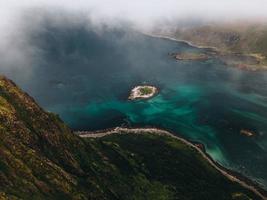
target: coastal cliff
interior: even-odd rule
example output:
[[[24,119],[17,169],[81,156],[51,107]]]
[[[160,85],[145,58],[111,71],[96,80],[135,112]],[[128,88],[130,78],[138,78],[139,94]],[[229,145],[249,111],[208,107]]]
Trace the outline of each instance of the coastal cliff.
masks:
[[[20,89],[10,80],[1,75],[0,80],[0,190],[0,199],[207,199],[262,199],[262,196],[258,195],[253,191],[230,179],[223,175],[215,168],[194,148],[168,135],[162,135],[152,134],[144,130],[142,134],[117,134],[94,138],[82,138],[72,132],[60,119],[57,115],[45,111],[27,94]]]

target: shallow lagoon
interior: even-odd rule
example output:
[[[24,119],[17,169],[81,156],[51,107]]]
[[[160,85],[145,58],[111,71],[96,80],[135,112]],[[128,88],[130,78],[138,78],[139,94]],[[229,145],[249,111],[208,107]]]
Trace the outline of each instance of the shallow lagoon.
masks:
[[[48,26],[42,31],[32,34],[31,44],[38,50],[38,58],[33,67],[31,76],[27,79],[21,79],[19,74],[5,73],[38,101],[45,109],[59,114],[62,119],[75,130],[93,130],[109,128],[122,125],[131,126],[155,126],[169,130],[190,140],[202,142],[211,156],[225,166],[239,171],[246,175],[251,177],[267,186],[267,72],[246,72],[224,65],[214,58],[207,61],[185,61],[177,62],[168,56],[169,52],[204,51],[190,46],[184,43],[146,36],[133,31],[109,30],[103,30],[99,33],[84,27],[59,28]],[[154,85],[160,89],[159,95],[151,99],[132,101],[127,100],[131,88],[141,84],[147,84]],[[240,134],[240,129],[247,129],[257,132],[257,137],[249,138]]]

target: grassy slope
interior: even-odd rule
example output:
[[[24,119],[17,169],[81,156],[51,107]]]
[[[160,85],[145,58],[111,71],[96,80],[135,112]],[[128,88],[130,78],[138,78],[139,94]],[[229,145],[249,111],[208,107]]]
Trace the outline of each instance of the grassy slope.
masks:
[[[6,78],[0,76],[0,195],[0,199],[133,199],[251,199],[258,199],[253,194],[235,183],[231,182],[217,172],[196,152],[175,139],[165,136],[147,135],[130,135],[112,136],[96,139],[82,139],[71,133],[70,129],[55,115],[44,111],[37,105],[31,97],[24,93]]]
[[[223,52],[230,53],[240,53],[254,56],[258,57],[260,61],[260,65],[267,65],[267,25],[262,23],[238,22],[234,22],[230,23],[216,24],[202,25],[193,27],[181,28],[174,29],[170,34],[178,39],[186,40],[191,42],[194,44],[202,46],[208,46],[215,47],[219,50]]]

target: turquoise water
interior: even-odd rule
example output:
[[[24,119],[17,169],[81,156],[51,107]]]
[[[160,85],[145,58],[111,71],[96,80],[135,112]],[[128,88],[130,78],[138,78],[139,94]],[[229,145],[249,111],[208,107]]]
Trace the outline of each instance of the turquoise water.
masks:
[[[190,46],[184,43],[150,37],[131,31],[111,30],[105,30],[100,33],[83,27],[59,28],[48,26],[42,31],[32,34],[31,43],[38,50],[30,79],[22,79],[20,74],[6,73],[16,82],[39,102],[45,109],[59,114],[61,118],[75,130],[95,130],[113,127],[121,125],[130,126],[153,126],[169,130],[190,140],[202,142],[206,147],[209,154],[217,161],[225,166],[236,170],[267,186],[267,72],[246,72],[224,65],[214,58],[207,61],[189,61],[177,62],[167,55],[171,52],[192,52],[205,51]],[[145,83],[157,86],[160,91],[158,95],[148,100],[128,101],[127,98],[132,87]],[[241,129],[248,129],[256,132],[257,136],[253,138],[248,138],[239,134]]]

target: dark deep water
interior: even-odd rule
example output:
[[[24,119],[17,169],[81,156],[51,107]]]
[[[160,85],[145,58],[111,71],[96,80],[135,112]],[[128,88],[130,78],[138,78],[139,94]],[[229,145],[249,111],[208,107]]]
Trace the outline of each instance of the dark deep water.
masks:
[[[248,72],[225,66],[216,59],[211,59],[207,61],[191,61],[177,62],[168,56],[168,52],[189,51],[204,51],[185,44],[164,39],[154,38],[133,32],[119,30],[96,32],[82,27],[64,28],[48,27],[44,30],[32,35],[32,44],[38,51],[38,62],[33,66],[31,76],[27,79],[21,79],[19,74],[6,74],[37,100],[45,109],[59,114],[61,118],[75,130],[92,130],[109,128],[121,125],[136,126],[156,126],[170,130],[188,139],[205,143],[208,152],[213,158],[225,166],[237,170],[267,186],[267,72]],[[159,87],[160,91],[159,95],[147,101],[128,101],[127,98],[132,86],[148,83]],[[257,137],[249,138],[240,134],[240,129],[247,129],[257,132]]]

